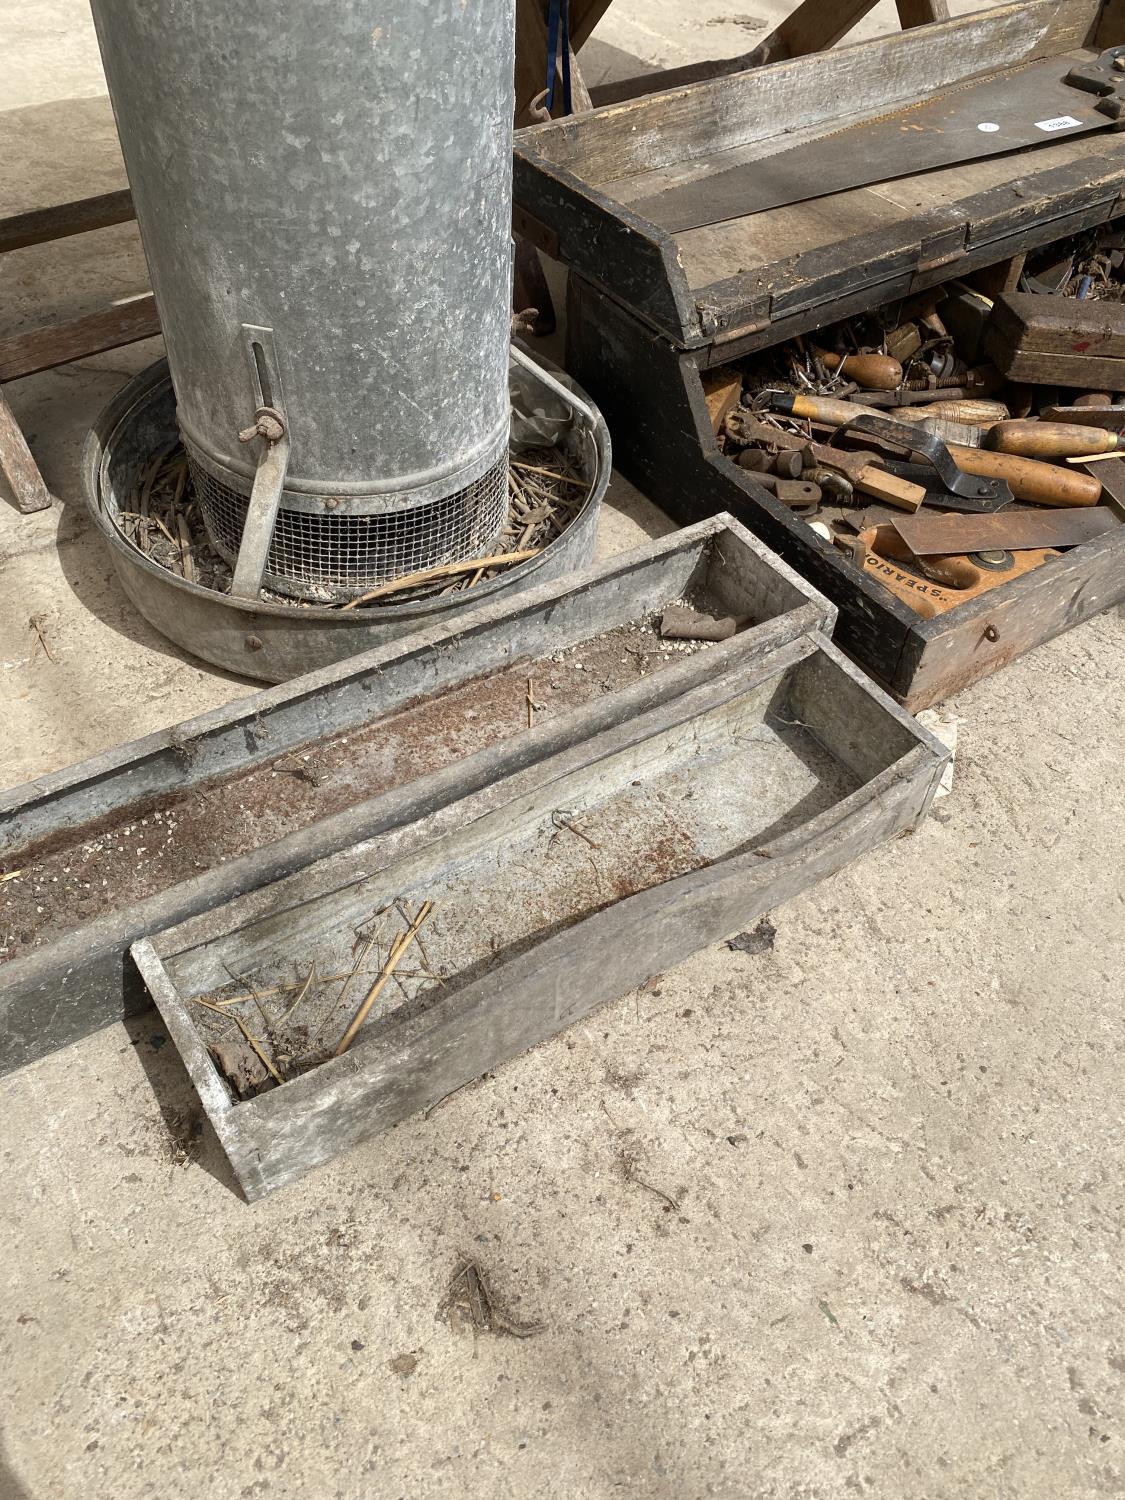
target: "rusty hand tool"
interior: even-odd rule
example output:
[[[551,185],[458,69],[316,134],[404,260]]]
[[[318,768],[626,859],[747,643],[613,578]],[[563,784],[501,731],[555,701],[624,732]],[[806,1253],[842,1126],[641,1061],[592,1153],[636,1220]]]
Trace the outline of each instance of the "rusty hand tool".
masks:
[[[1018,551],[1079,545],[1121,525],[1120,520],[1108,506],[1093,507],[1067,507],[1057,510],[1009,510],[987,515],[920,513],[914,516],[887,517],[914,556],[965,554],[996,550]]]
[[[745,448],[738,456],[736,460],[739,467],[747,471],[762,474],[770,472],[773,459],[773,455],[761,448]]]
[[[814,506],[820,502],[822,495],[820,487],[813,482],[799,479],[788,479],[769,474],[755,474],[758,483],[782,503],[793,508],[802,508]]]
[[[816,462],[841,469],[854,487],[897,508],[909,511],[916,511],[925,499],[925,488],[889,472],[874,461],[874,455],[865,454],[863,468],[843,467],[833,455],[839,452],[831,445],[809,445],[807,447]],[[882,420],[877,412],[866,413],[848,403],[820,397],[813,398],[800,395],[777,394],[770,398],[773,409],[789,414],[827,422],[842,427],[856,422],[859,416],[878,422]]]
[[[867,465],[877,460],[877,455],[872,452],[855,452],[847,453],[813,441],[803,435],[792,433],[738,413],[728,421],[728,432],[737,440],[783,451],[792,451],[801,457],[803,467],[817,464],[830,465],[853,481]],[[757,449],[747,449],[738,459],[739,465],[749,468],[758,468],[758,460],[747,460],[747,455]]]
[[[761,448],[747,448],[740,453],[736,461],[741,468],[761,474],[773,474],[781,478],[794,479],[799,477],[804,466],[800,454],[796,451],[784,448],[777,452],[770,453]]]
[[[802,453],[791,449],[783,449],[773,456],[770,468],[771,472],[780,478],[793,480],[799,478],[805,465],[802,457]]]

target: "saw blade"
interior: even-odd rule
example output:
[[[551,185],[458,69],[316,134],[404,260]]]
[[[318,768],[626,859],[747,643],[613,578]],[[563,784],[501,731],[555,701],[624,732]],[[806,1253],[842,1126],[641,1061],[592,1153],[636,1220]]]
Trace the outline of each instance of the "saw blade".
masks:
[[[1058,57],[997,74],[757,160],[718,171],[687,184],[674,185],[630,205],[631,211],[670,232],[681,232],[868,185],[1114,127],[1116,122],[1099,110],[1096,96],[1064,81],[1074,61]]]

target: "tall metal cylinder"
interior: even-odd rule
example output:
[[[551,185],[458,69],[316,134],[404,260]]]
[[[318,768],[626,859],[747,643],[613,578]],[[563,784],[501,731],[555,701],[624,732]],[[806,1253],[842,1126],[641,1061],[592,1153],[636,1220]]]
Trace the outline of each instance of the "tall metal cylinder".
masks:
[[[326,580],[390,576],[450,555],[473,555],[506,505],[514,6],[512,0],[310,0],[276,6],[249,0],[91,0],[99,40],[167,349],[185,446],[221,520],[219,499],[234,496],[226,545],[238,539],[257,464],[238,436],[264,404],[284,411],[291,447],[269,569],[286,574],[287,547]],[[379,549],[393,553],[392,566],[371,563]]]

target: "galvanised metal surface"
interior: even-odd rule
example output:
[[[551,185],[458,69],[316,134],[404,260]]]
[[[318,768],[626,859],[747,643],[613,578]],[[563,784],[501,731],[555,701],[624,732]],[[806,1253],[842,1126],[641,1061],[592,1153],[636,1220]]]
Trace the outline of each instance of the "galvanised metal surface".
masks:
[[[611,442],[604,420],[579,397],[567,423],[556,421],[555,442],[591,488],[588,498],[571,524],[536,556],[465,592],[352,610],[241,600],[200,586],[164,569],[125,540],[116,517],[128,504],[139,477],[155,455],[176,440],[176,405],[166,361],[159,361],[129,380],[103,409],[84,445],[81,476],[90,516],[110,548],[119,580],[137,609],[154,627],[190,652],[222,668],[269,682],[279,682],[466,614],[505,593],[563,577],[592,559],[601,504],[611,475]],[[524,410],[565,410],[554,397],[557,387],[551,374],[512,348],[511,394]],[[523,418],[517,417],[512,430],[518,435]],[[592,424],[581,413],[589,410]]]
[[[723,516],[559,579],[551,570],[553,547],[543,554],[528,590],[479,585],[473,607],[440,612],[456,595],[418,608],[408,640],[352,636],[377,648],[142,738],[0,794],[0,860],[25,873],[8,891],[43,884],[52,895],[33,901],[41,943],[12,922],[12,898],[5,895],[8,935],[0,935],[0,1073],[33,1060],[143,1006],[142,986],[125,950],[134,938],[172,925],[388,828],[398,827],[680,695],[700,679],[813,629],[831,631],[836,610],[732,521]],[[255,617],[244,602],[225,612],[206,591],[166,574],[168,594],[158,593],[157,565],[138,553],[132,593],[177,613],[214,640],[239,621],[262,632],[264,655],[297,654],[296,616],[321,615],[309,637],[323,656],[347,639],[348,622],[365,613],[273,607]],[[701,589],[724,612],[753,617],[757,625],[700,653],[669,656],[621,652],[611,680],[604,678],[606,633],[650,618],[668,602]],[[130,829],[159,812],[179,829],[176,849],[141,855],[108,830]],[[524,715],[525,674],[546,679],[568,672],[571,690],[530,729]],[[105,861],[105,870],[85,874],[98,894],[80,905],[49,875],[74,873],[68,850]],[[298,750],[321,765],[323,753],[339,757],[322,782],[303,784],[273,768]],[[135,423],[159,440],[151,403],[134,412]],[[84,461],[97,472],[101,443],[94,433]],[[135,462],[123,443],[106,467]],[[329,614],[340,634],[326,645]],[[25,951],[11,956],[16,934]],[[160,389],[172,397],[165,369]],[[560,651],[574,664],[559,668]]]
[[[93,0],[94,17],[166,343],[183,434],[194,466],[244,496],[252,488],[258,447],[237,440],[262,403],[285,412],[292,446],[282,505],[314,516],[382,513],[454,495],[503,463],[507,448],[514,0],[323,0],[279,9],[220,0]]]

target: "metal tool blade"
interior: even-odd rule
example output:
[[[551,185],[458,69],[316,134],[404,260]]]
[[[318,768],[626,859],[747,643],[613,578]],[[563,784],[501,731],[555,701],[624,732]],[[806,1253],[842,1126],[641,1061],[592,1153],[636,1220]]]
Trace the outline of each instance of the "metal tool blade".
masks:
[[[971,496],[959,495],[943,487],[937,479],[934,469],[929,465],[882,458],[883,466],[899,477],[926,489],[926,497],[923,506],[936,507],[968,514],[990,514],[998,512],[1012,501],[1011,491],[1006,485],[996,493]]]
[[[1125,461],[1120,458],[1113,458],[1104,462],[1078,465],[1079,470],[1100,481],[1102,485],[1102,501],[1120,517],[1125,518]]]
[[[859,187],[1108,128],[1115,125],[1094,94],[1064,81],[1071,62],[1058,57],[989,76],[875,119],[855,125],[755,161],[715,172],[690,183],[674,186],[630,204],[632,211],[669,232],[680,232]]]
[[[991,512],[1013,500],[1011,487],[1003,480],[964,472],[954,461],[947,447],[936,434],[926,431],[918,424],[894,421],[875,413],[860,413],[840,425],[829,440],[829,446],[836,446],[849,434],[859,433],[903,449],[905,453],[919,454],[927,461],[923,464],[884,460],[885,468],[927,490],[927,501],[961,510]]]
[[[1001,549],[1006,551],[1064,547],[1079,545],[1120,526],[1121,522],[1107,506],[1071,507],[1055,510],[1009,511],[988,515],[927,515],[922,511],[910,517],[895,515],[891,521],[907,546],[917,556],[972,553]]]

